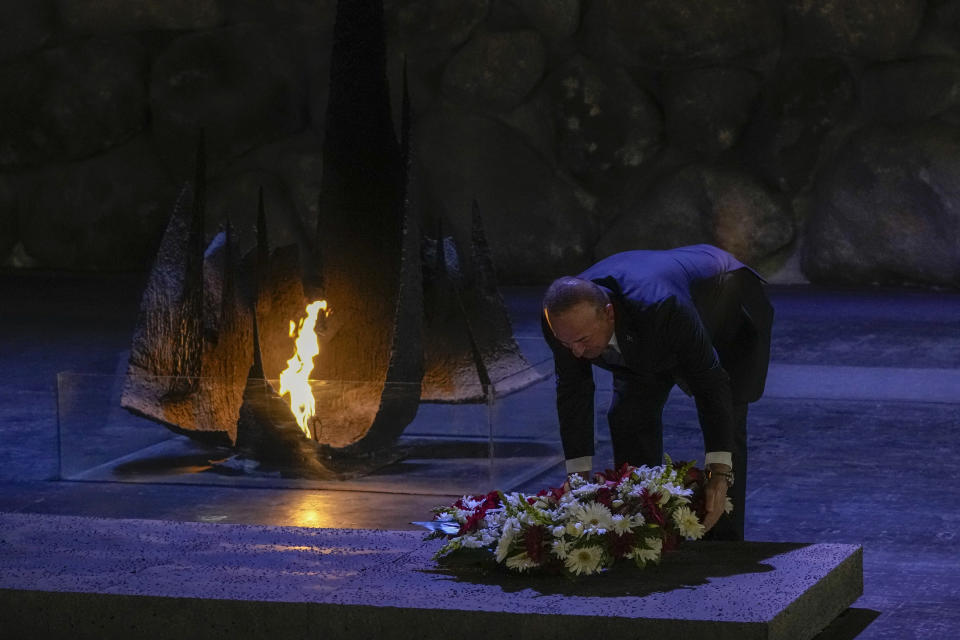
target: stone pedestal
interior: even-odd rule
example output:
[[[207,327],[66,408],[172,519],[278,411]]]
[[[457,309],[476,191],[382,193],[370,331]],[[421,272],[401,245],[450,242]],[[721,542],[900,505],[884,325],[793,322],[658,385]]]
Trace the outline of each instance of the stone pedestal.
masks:
[[[712,639],[810,639],[862,594],[862,549],[856,545],[785,543],[692,543],[665,558],[661,566],[641,571],[629,568],[577,580],[438,568],[430,558],[440,542],[423,540],[420,532],[249,526],[0,513],[0,616],[6,637],[81,638],[261,638],[266,637],[380,639],[518,638],[657,637]]]

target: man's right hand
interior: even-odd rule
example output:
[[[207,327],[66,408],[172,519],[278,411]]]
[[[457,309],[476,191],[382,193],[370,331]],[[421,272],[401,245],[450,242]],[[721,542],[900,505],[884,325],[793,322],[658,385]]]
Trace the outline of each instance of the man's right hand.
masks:
[[[715,474],[707,483],[705,487],[705,505],[706,513],[703,522],[705,533],[711,529],[723,514],[729,486],[723,475]],[[719,471],[728,472],[732,470],[729,466],[720,464],[715,464],[710,466],[713,471]]]

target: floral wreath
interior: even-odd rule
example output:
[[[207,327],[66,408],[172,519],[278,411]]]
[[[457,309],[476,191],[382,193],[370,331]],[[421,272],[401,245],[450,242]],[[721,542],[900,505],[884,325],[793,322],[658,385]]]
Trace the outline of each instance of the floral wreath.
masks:
[[[695,540],[703,537],[705,508],[704,494],[705,474],[692,463],[674,463],[666,456],[666,463],[655,467],[623,465],[619,470],[594,474],[592,482],[575,473],[563,487],[545,489],[534,495],[493,491],[485,495],[463,496],[452,505],[433,508],[434,521],[417,523],[431,530],[426,539],[443,538],[447,541],[434,555],[435,560],[448,560],[481,552],[482,557],[490,558],[514,571],[543,570],[574,575],[596,574],[619,561],[631,561],[641,569],[649,563],[659,563],[663,553],[675,549],[682,540]],[[728,497],[725,510],[729,514],[733,507]]]

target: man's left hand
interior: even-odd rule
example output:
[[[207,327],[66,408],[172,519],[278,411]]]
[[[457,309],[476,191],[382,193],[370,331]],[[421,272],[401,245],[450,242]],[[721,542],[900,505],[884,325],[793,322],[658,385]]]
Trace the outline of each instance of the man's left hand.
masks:
[[[727,480],[721,475],[715,473],[707,482],[705,489],[705,507],[706,511],[703,523],[705,530],[704,532],[709,531],[717,522],[725,510],[728,485]],[[726,465],[722,465],[716,464],[711,466],[711,470],[715,472],[724,472],[732,470]]]

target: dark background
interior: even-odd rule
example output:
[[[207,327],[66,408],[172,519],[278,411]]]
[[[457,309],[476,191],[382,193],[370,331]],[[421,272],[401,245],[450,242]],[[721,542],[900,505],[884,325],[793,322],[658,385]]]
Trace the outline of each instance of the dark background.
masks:
[[[386,0],[387,68],[397,113],[404,58],[409,68],[418,179],[424,188],[417,208],[428,223],[442,217],[455,235],[467,234],[471,200],[479,201],[502,284],[541,283],[619,250],[711,242],[727,249],[781,283],[960,285],[960,2],[953,0],[849,0],[833,3],[780,0]],[[179,184],[193,173],[192,151],[198,127],[207,129],[210,174],[208,234],[230,217],[245,248],[252,245],[257,188],[265,188],[273,245],[287,244],[316,225],[335,0],[1,0],[0,5],[0,261],[10,269],[142,271],[150,266]]]

